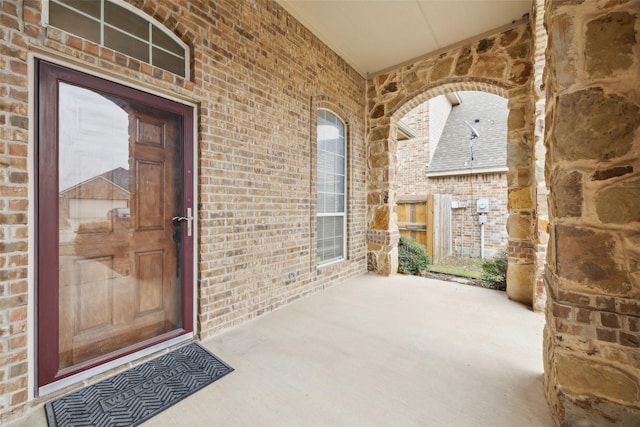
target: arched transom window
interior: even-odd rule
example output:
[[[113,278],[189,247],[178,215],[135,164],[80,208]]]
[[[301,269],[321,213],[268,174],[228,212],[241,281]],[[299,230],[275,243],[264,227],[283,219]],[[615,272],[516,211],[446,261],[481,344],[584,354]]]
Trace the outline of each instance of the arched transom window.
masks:
[[[173,34],[133,7],[119,0],[48,0],[48,24],[98,44],[179,75],[188,79],[189,52],[186,45]]]

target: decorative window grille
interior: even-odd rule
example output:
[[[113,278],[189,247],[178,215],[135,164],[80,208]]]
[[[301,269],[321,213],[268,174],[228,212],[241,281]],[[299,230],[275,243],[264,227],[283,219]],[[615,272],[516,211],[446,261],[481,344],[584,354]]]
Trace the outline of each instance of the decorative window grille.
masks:
[[[327,109],[318,109],[317,136],[317,261],[320,265],[335,262],[345,258],[346,246],[346,125],[337,115]]]
[[[148,16],[124,2],[117,0],[48,0],[48,24],[98,44],[179,75],[188,79],[189,50],[186,45],[173,34],[155,22]]]

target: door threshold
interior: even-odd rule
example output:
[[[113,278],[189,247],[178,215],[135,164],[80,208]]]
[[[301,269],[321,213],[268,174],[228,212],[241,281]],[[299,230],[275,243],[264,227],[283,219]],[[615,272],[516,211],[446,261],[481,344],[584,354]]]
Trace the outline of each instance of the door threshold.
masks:
[[[139,359],[154,353],[170,347],[190,340],[195,336],[192,332],[157,344],[114,360],[60,380],[50,384],[37,388],[37,396],[41,397],[58,391],[88,379],[94,376],[108,371]]]

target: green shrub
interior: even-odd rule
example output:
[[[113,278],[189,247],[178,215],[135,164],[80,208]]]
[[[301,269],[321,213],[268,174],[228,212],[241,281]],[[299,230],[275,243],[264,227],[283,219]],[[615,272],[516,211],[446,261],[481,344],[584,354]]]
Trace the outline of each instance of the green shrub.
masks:
[[[491,283],[495,289],[506,290],[506,279],[508,260],[507,249],[503,249],[493,258],[482,262],[482,279]]]
[[[399,261],[398,272],[403,274],[422,275],[428,271],[430,262],[430,258],[424,247],[416,242],[404,236],[401,236],[398,246],[398,253]]]

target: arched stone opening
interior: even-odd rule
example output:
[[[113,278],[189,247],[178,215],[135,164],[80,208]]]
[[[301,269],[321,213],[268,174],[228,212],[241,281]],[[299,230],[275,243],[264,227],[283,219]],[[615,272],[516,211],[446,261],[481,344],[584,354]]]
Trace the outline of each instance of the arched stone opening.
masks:
[[[483,91],[507,98],[509,111],[507,140],[509,265],[506,290],[510,298],[531,306],[535,299],[538,241],[534,144],[535,102],[533,94],[533,39],[528,25],[522,25],[509,30],[369,79],[367,94],[368,122],[367,126],[368,196],[367,217],[368,225],[367,242],[368,269],[389,276],[397,271],[397,244],[399,236],[395,211],[396,194],[394,189],[397,142],[396,137],[398,120],[411,109],[432,97],[454,91]]]
[[[507,248],[508,237],[506,225],[508,217],[506,160],[508,101],[504,96],[482,91],[458,91],[455,87],[448,94],[429,98],[405,114],[398,113],[398,125],[395,184],[397,220],[400,234],[412,238],[426,247],[431,256],[432,270],[436,271],[452,263],[460,263],[467,268],[474,269],[480,266],[480,260],[489,259],[500,255]],[[487,199],[489,211],[481,216],[476,207],[479,199]],[[432,215],[427,215],[427,205],[433,206]],[[429,230],[423,229],[423,222]]]

